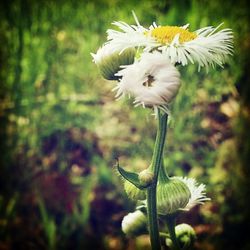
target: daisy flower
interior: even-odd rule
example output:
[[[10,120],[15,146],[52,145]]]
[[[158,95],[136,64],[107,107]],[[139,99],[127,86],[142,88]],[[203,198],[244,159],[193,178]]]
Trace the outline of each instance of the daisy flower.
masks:
[[[233,34],[231,29],[219,29],[221,25],[214,27],[210,26],[202,28],[192,32],[188,28],[188,24],[184,26],[159,26],[154,22],[149,28],[145,28],[140,25],[135,15],[134,16],[137,25],[129,25],[124,22],[113,22],[114,25],[120,29],[120,31],[111,29],[107,30],[108,38],[108,44],[118,51],[122,51],[127,48],[142,47],[146,51],[150,51],[157,50],[162,52],[165,56],[169,58],[172,64],[180,64],[184,66],[190,63],[198,63],[199,67],[205,67],[218,65],[223,66],[228,55],[233,54]]]
[[[142,54],[140,59],[135,61],[133,64],[127,66],[123,66],[123,69],[118,72],[116,76],[120,77],[120,79],[113,91],[117,91],[116,97],[120,98],[126,95],[132,96],[135,98],[134,103],[136,106],[141,105],[144,107],[149,107],[160,108],[166,112],[168,112],[168,105],[171,101],[176,95],[179,89],[180,85],[180,75],[178,71],[169,61],[166,57],[159,52],[155,51],[152,53],[148,53],[146,52]]]

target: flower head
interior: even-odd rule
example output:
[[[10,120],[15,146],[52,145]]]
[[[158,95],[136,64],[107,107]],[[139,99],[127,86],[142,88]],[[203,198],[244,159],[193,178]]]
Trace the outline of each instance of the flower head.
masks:
[[[166,57],[159,52],[156,51],[152,53],[143,53],[140,59],[136,61],[132,64],[124,67],[116,75],[122,78],[114,89],[117,91],[116,97],[119,98],[127,94],[132,96],[136,99],[134,102],[136,106],[141,105],[144,107],[147,106],[156,108],[158,107],[168,112],[168,105],[176,95],[179,89],[180,85],[180,75],[178,71],[169,61]]]
[[[124,50],[123,53],[119,53],[119,51],[115,50],[112,46],[108,45],[105,45],[98,49],[97,54],[91,53],[93,60],[97,65],[103,77],[108,80],[118,80],[118,77],[114,75],[120,70],[121,65],[128,65],[133,63],[134,61],[135,53],[135,49],[131,48]]]
[[[187,185],[180,180],[178,179],[173,178],[165,182],[159,182],[157,188],[157,209],[158,213],[163,215],[176,213],[178,210],[183,209],[186,207],[189,201],[191,194],[189,189]]]
[[[146,194],[145,190],[141,190],[138,188],[133,184],[127,180],[125,180],[124,183],[124,188],[126,193],[129,198],[136,201],[141,200],[147,199],[146,198]]]
[[[101,63],[102,61],[103,60],[110,56],[111,55],[116,53],[118,52],[120,51],[118,51],[111,46],[109,45],[105,45],[101,47],[97,50],[96,54],[92,53],[91,54],[93,58],[93,61],[97,64]]]
[[[173,214],[178,211],[188,211],[198,204],[202,204],[206,201],[211,200],[206,197],[205,188],[205,184],[198,184],[195,179],[191,178],[184,177],[173,177],[165,181],[159,181],[157,189],[157,207],[158,213],[164,215],[169,214]]]
[[[149,28],[145,28],[140,25],[136,17],[135,17],[137,25],[129,25],[124,22],[114,22],[113,24],[121,30],[119,31],[111,29],[107,30],[108,36],[108,44],[117,50],[122,51],[127,48],[136,47],[142,47],[146,51],[151,51],[156,49],[162,52],[173,64],[178,63],[184,65],[197,62],[199,67],[204,67],[213,66],[217,64],[221,66],[223,65],[227,56],[233,54],[233,34],[231,29],[225,29],[219,30],[221,24],[215,28],[211,26],[202,28],[193,32],[189,31],[187,25],[179,27],[175,26],[158,26],[154,23]]]

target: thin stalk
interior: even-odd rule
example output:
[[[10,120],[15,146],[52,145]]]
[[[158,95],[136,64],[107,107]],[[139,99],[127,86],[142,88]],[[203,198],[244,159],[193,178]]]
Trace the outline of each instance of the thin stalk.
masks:
[[[159,109],[158,111],[158,127],[156,139],[155,143],[154,150],[152,158],[152,162],[150,168],[153,173],[154,171],[155,177],[159,178],[158,177],[158,175],[160,167],[162,162],[162,158],[165,141],[166,136],[167,132],[167,124],[168,116],[166,113],[162,114],[161,113]]]
[[[152,250],[160,250],[161,248],[160,242],[158,221],[157,212],[157,204],[156,195],[158,179],[159,170],[161,166],[162,162],[162,158],[164,146],[167,130],[167,121],[168,115],[164,113],[165,114],[161,114],[160,110],[158,110],[158,126],[156,139],[154,149],[151,166],[150,167],[151,170],[154,174],[154,181],[147,189],[147,205],[148,211],[147,209],[148,218],[149,230],[151,245]]]
[[[168,216],[166,220],[169,233],[170,237],[171,241],[172,240],[174,247],[174,249],[178,250],[182,250],[181,249],[180,245],[176,236],[175,229],[175,217],[174,215],[172,216]]]
[[[162,236],[164,239],[170,236],[169,235],[169,234],[162,232],[159,233],[161,238]]]
[[[156,203],[156,185],[154,184],[147,188],[147,210],[149,230],[151,246],[152,250],[159,250],[161,249],[159,233],[158,224],[157,210]]]

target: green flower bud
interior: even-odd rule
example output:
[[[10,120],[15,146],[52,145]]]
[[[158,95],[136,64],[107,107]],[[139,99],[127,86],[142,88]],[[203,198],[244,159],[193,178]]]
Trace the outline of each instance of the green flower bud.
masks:
[[[122,221],[122,230],[126,235],[131,236],[137,236],[142,234],[147,233],[147,219],[143,212],[139,211],[141,210],[136,210],[136,211],[125,216]]]
[[[191,196],[190,190],[186,184],[180,180],[173,178],[164,183],[159,183],[157,187],[157,207],[158,213],[163,215],[172,214],[176,212],[180,209],[184,209],[188,203]]]
[[[130,199],[137,201],[138,200],[145,200],[146,198],[146,192],[143,190],[141,190],[134,185],[130,182],[126,180],[125,180],[124,184],[124,188],[126,193]]]
[[[115,75],[121,68],[120,67],[120,66],[133,64],[136,52],[135,49],[131,48],[124,50],[120,55],[120,51],[114,51],[110,46],[106,45],[105,45],[99,49],[96,54],[91,54],[101,73],[104,78],[108,80],[117,80],[120,78],[119,77]]]
[[[139,179],[141,184],[147,186],[148,186],[152,183],[154,179],[154,174],[148,169],[147,169],[143,170],[143,171],[139,173]]]
[[[194,230],[190,225],[186,224],[180,224],[175,227],[175,231],[177,239],[181,247],[181,248],[186,250],[189,249],[193,249],[194,244],[196,237],[195,231]],[[172,241],[170,238],[166,238],[166,245],[170,247],[172,249],[174,249],[174,246]]]

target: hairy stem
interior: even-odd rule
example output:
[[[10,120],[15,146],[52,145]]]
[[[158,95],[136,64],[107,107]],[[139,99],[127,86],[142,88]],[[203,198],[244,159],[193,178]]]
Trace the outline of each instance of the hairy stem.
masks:
[[[154,174],[154,181],[147,189],[147,206],[149,230],[151,245],[152,250],[159,250],[161,249],[159,233],[158,225],[157,208],[157,202],[156,195],[158,179],[159,170],[162,165],[162,158],[165,140],[166,136],[167,128],[167,121],[168,115],[164,113],[165,114],[161,114],[160,110],[158,110],[158,127],[156,139],[154,149],[151,166],[150,167],[151,170]]]

